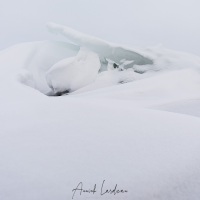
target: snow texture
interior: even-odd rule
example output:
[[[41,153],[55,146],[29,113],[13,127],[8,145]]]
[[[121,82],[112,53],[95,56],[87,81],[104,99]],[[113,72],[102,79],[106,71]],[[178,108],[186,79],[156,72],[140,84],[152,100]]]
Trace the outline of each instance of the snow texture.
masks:
[[[76,44],[72,44],[65,42],[40,42],[33,44],[31,51],[27,57],[24,67],[19,76],[21,81],[27,85],[32,87],[47,95],[52,95],[61,94],[74,91],[82,88],[86,86],[90,88],[94,86],[96,88],[128,82],[153,76],[163,71],[167,71],[185,69],[193,69],[199,71],[200,67],[200,57],[185,53],[177,52],[166,49],[162,46],[158,46],[144,49],[132,50],[120,46],[114,45],[102,40],[73,30],[64,26],[50,23],[48,26],[51,31],[62,34]],[[83,52],[80,48],[87,50],[88,57],[90,55],[85,61],[76,61],[76,57],[79,60]],[[100,73],[97,75],[97,70]]]
[[[117,200],[123,199],[132,200],[199,200],[200,196],[200,120],[199,116],[200,92],[200,58],[190,54],[172,51],[160,46],[138,50],[136,54],[131,51],[132,59],[125,57],[126,49],[122,48],[122,58],[110,53],[115,47],[88,38],[81,43],[77,43],[80,39],[80,35],[70,36],[71,30],[67,31],[63,26],[51,25],[51,29],[71,37],[77,36],[75,45],[63,42],[37,42],[20,44],[0,52],[0,89],[1,93],[0,104],[0,200],[57,200],[72,199],[72,190],[82,181],[85,189],[92,189],[97,183],[97,194],[85,193],[80,196],[78,192],[74,199],[94,199]],[[154,62],[143,65],[135,65],[131,68],[120,70],[119,68],[115,68],[113,64],[129,63],[135,57],[136,61],[139,55]],[[129,193],[113,195],[108,194],[103,196],[99,193],[103,180],[106,180],[105,189],[114,189],[116,183],[119,189],[126,189]],[[43,95],[53,90],[57,92],[70,89],[75,92],[59,97],[50,97]],[[110,66],[105,70],[97,72],[107,62]],[[103,55],[103,48],[107,49]],[[105,59],[100,58],[105,55]]]
[[[101,65],[100,62],[98,55],[85,49],[80,49],[79,53],[75,57],[63,59],[51,67],[49,71],[47,71],[46,75],[46,79],[49,87],[51,88],[54,93],[67,91],[70,92],[74,91],[91,83],[96,79],[99,70]]]

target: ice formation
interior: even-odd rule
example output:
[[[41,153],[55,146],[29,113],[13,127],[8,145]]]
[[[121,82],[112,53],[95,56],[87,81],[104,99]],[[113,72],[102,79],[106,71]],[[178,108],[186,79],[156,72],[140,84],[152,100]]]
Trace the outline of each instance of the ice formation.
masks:
[[[160,46],[142,49],[134,50],[107,42],[98,38],[81,33],[65,26],[52,23],[48,23],[48,29],[52,32],[60,34],[73,43],[65,42],[40,42],[33,44],[28,56],[24,65],[24,69],[20,74],[20,81],[48,95],[62,95],[63,93],[72,92],[83,88],[98,88],[137,80],[149,77],[157,74],[163,71],[192,68],[198,71],[200,68],[200,58],[197,56],[170,50]]]
[[[116,64],[120,65],[124,60],[124,64],[126,60],[131,61],[132,61],[130,64],[131,68],[133,66],[132,62],[133,62],[138,65],[153,64],[153,60],[140,54],[130,49],[110,43],[101,39],[81,33],[70,28],[65,26],[53,23],[48,23],[47,27],[50,31],[54,33],[63,35],[65,37],[69,40],[80,46],[86,47],[87,48],[97,53],[102,58],[107,58],[113,60]],[[127,66],[130,63],[126,63]]]

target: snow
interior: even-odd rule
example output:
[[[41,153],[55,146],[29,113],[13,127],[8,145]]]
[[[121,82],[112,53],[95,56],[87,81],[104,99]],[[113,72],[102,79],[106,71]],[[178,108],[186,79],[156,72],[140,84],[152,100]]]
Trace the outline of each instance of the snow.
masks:
[[[176,113],[180,113],[195,116],[200,117],[200,99],[196,98],[198,99],[193,98],[195,99],[188,99],[175,102],[164,104],[153,108],[155,109],[157,109],[156,108],[160,110],[171,111]]]
[[[68,92],[74,91],[91,83],[96,79],[99,70],[101,65],[100,63],[99,56],[96,54],[86,49],[80,49],[79,53],[75,57],[64,59],[60,61],[51,67],[49,71],[47,71],[46,75],[46,79],[49,87],[52,88],[52,89],[54,93],[66,91],[70,91]]]
[[[56,63],[63,59],[77,55],[78,50],[79,51],[80,47],[68,43],[60,42],[49,41],[45,41],[43,42],[38,42],[34,44],[31,45],[28,50],[28,54],[24,64],[23,65],[22,69],[23,69],[19,75],[19,79],[25,84],[29,85],[30,80],[30,76],[32,76],[31,86],[36,89],[45,94],[51,91],[47,83],[46,78],[46,72]]]
[[[95,37],[84,34],[65,26],[54,23],[48,23],[47,26],[50,32],[63,35],[65,37],[77,45],[85,47],[97,53],[102,57],[104,57],[110,59],[119,64],[121,60],[125,59],[130,61],[134,60],[134,63],[140,65],[149,64],[153,64],[152,60],[139,54],[138,53],[128,49],[121,46],[116,45]]]
[[[161,72],[166,71],[180,70],[187,69],[194,70],[198,72],[200,68],[200,58],[197,56],[185,53],[173,51],[165,48],[160,45],[155,47],[133,50],[123,47],[119,45],[115,45],[97,38],[83,34],[61,25],[53,24],[49,24],[50,30],[64,34],[68,40],[71,40],[77,44],[72,44],[68,42],[56,42],[52,41],[38,42],[34,44],[29,48],[27,57],[23,64],[22,70],[19,74],[19,80],[23,83],[34,88],[47,95],[59,93],[61,94],[66,91],[75,91],[78,89],[84,90],[99,88],[137,80],[157,75]],[[77,63],[77,72],[73,66],[75,64],[69,63],[77,57],[79,60],[80,52],[80,44],[82,49],[87,49],[91,56],[96,54],[96,59],[88,58],[86,62],[85,67],[91,66],[90,70],[84,70],[84,73],[80,71],[84,69],[83,65],[78,67]],[[64,60],[68,63],[62,64],[60,60]],[[73,74],[68,70],[73,67]],[[100,70],[99,67],[99,60],[100,62]],[[60,67],[61,64],[64,67]],[[91,71],[92,68],[95,71]],[[82,73],[77,73],[78,71]],[[99,71],[97,76],[98,69]]]
[[[94,38],[88,47],[85,39],[81,48],[80,44],[71,44],[64,42],[51,42],[47,41],[19,44],[0,52],[0,89],[1,93],[0,104],[0,199],[7,200],[56,200],[72,199],[72,190],[82,181],[86,189],[92,188],[97,183],[97,194],[76,194],[75,199],[113,199],[168,200],[198,200],[200,196],[200,173],[199,169],[200,161],[200,122],[198,109],[200,96],[200,75],[199,71],[200,63],[200,58],[190,54],[172,51],[161,46],[138,50],[136,54],[149,59],[154,63],[145,65],[135,65],[131,68],[121,71],[110,66],[103,71],[99,68],[105,67],[106,58],[110,59],[109,64],[115,63],[119,58],[115,59],[108,57],[103,58],[98,48],[98,44]],[[103,180],[107,180],[104,187],[113,189],[116,183],[119,188],[128,190],[127,194],[107,195],[101,196],[99,192]],[[51,91],[52,86],[56,92],[70,89],[74,92],[58,97],[51,97],[44,95]],[[122,62],[130,64],[128,58],[123,58]],[[123,47],[122,53],[126,54],[126,48]]]

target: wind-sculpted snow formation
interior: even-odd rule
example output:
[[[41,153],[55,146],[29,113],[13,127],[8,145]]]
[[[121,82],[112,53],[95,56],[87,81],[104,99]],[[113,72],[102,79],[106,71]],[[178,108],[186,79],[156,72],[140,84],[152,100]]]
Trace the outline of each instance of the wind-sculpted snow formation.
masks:
[[[98,55],[85,49],[80,49],[80,50],[77,55],[77,56],[69,58],[64,59],[60,61],[51,67],[49,71],[47,71],[46,78],[47,82],[53,93],[51,94],[61,95],[60,92],[65,93],[71,92],[76,90],[89,84],[93,82],[97,76],[99,70],[101,65],[99,59]]]
[[[140,65],[153,64],[153,61],[150,59],[134,51],[124,47],[115,45],[108,42],[95,37],[84,34],[81,33],[65,26],[56,24],[54,23],[49,23],[47,26],[50,31],[54,33],[63,35],[65,37],[69,40],[80,46],[83,46],[97,53],[102,58],[110,59],[114,61],[115,63],[119,65],[128,60],[129,61],[133,61],[134,64]]]
[[[16,45],[0,53],[0,145],[0,200],[57,200],[72,199],[72,190],[82,181],[84,190],[93,189],[96,183],[96,193],[83,193],[77,192],[73,199],[114,200],[200,200],[200,195],[200,108],[200,57],[166,49],[161,46],[134,51],[130,51],[149,59],[154,63],[142,65],[135,64],[124,56],[122,64],[117,62],[114,57],[103,58],[101,52],[97,52],[98,46],[97,42],[90,38],[81,45],[64,42],[35,42]],[[105,178],[105,185],[103,189],[114,190],[117,183],[117,188],[128,190],[127,194],[107,194],[100,196],[101,184]],[[60,95],[67,92],[71,92],[58,98],[51,98],[43,94]],[[88,41],[95,44],[93,50],[87,46]],[[124,54],[127,48],[122,48]]]
[[[52,32],[63,35],[69,42],[69,40],[73,43],[65,42],[40,42],[34,44],[24,66],[24,70],[20,74],[20,81],[48,95],[61,95],[65,93],[76,91],[84,87],[86,90],[94,88],[98,88],[137,80],[149,77],[160,73],[164,70],[174,70],[187,68],[200,69],[200,57],[184,53],[177,52],[163,48],[162,46],[135,50],[128,49],[119,45],[115,45],[95,37],[86,35],[67,27],[53,23],[48,23],[48,29]],[[84,52],[85,50],[85,56],[79,56]]]

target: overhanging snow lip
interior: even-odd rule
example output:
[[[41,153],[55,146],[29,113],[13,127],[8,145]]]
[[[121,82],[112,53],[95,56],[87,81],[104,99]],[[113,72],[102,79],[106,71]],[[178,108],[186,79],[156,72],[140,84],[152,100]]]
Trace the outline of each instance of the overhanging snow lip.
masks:
[[[99,56],[111,59],[112,60],[117,63],[118,63],[123,59],[129,60],[133,60],[135,65],[151,65],[154,63],[153,60],[129,48],[123,47],[123,46],[111,43],[99,38],[82,33],[66,26],[58,24],[51,22],[47,23],[47,25],[49,31],[54,33],[59,34],[67,38],[67,39],[80,46],[85,47],[99,54]]]

